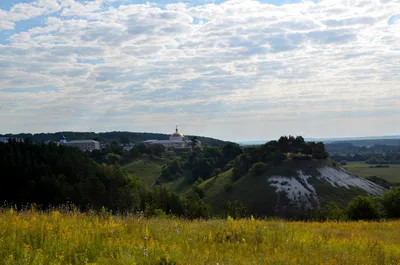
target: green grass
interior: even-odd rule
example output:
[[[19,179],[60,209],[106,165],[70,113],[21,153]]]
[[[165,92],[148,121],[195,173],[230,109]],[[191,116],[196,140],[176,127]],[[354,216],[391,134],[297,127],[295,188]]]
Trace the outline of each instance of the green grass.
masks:
[[[53,211],[44,213],[33,211],[16,212],[8,209],[0,209],[0,265],[21,265],[25,264],[40,265],[79,265],[84,264],[111,265],[151,265],[218,264],[223,265],[232,264],[311,265],[352,265],[356,264],[371,265],[378,265],[400,264],[400,238],[398,234],[400,227],[400,221],[380,222],[290,222],[279,220],[258,220],[254,219],[240,220],[213,220],[147,219],[136,216],[125,217],[121,216],[107,217],[83,213]]]
[[[136,177],[144,184],[149,186],[149,187],[155,182],[159,175],[162,167],[165,163],[164,161],[155,161],[147,159],[142,159],[135,161],[123,167],[128,172],[132,174]]]
[[[369,168],[371,165],[363,163],[364,162],[348,162],[348,164],[343,168],[345,168],[350,172],[361,177],[365,177],[376,176],[380,177],[390,182],[395,183],[400,183],[400,165],[392,165],[391,164],[389,168]]]

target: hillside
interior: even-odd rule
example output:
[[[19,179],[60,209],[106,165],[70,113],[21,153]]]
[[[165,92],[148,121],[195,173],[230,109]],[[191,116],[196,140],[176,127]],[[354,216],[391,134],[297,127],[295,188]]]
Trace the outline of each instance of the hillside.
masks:
[[[124,166],[123,169],[137,178],[145,185],[149,187],[151,187],[156,181],[160,174],[162,166],[166,163],[165,162],[164,160],[139,159],[135,161]]]
[[[205,202],[210,205],[214,214],[221,215],[229,211],[228,203],[238,201],[246,208],[247,212],[255,215],[297,216],[301,214],[305,214],[330,202],[334,202],[341,206],[345,206],[350,201],[359,195],[367,195],[376,196],[384,194],[384,188],[363,178],[353,175],[329,158],[323,143],[305,142],[302,137],[282,137],[277,141],[271,141],[261,146],[242,148],[237,145],[230,143],[220,147],[212,147],[206,146],[191,153],[170,157],[166,163],[137,161],[124,168],[130,172],[140,178],[142,182],[152,187],[154,183],[183,196],[197,196]]]
[[[285,161],[282,165],[270,169],[258,177],[250,173],[248,173],[234,181],[232,177],[232,169],[201,183],[199,187],[203,190],[205,195],[204,201],[212,205],[214,212],[222,212],[227,211],[227,202],[236,200],[241,201],[249,213],[261,215],[287,215],[289,211],[294,214],[298,214],[305,209],[311,209],[323,205],[324,203],[332,201],[344,206],[352,199],[358,195],[370,195],[374,196],[383,194],[385,189],[367,180],[352,175],[342,168],[335,167],[330,160],[320,161]]]
[[[149,153],[138,145],[119,156],[106,150],[84,153],[77,149],[63,146],[39,144],[13,141],[0,144],[0,148],[5,155],[1,156],[0,163],[6,174],[4,178],[0,178],[3,184],[2,201],[15,202],[19,205],[34,202],[43,206],[62,204],[67,200],[81,206],[98,208],[105,206],[115,210],[132,209],[142,210],[149,214],[153,214],[159,209],[182,216],[206,216],[210,215],[223,216],[234,208],[246,208],[248,213],[257,216],[274,216],[307,218],[311,211],[332,201],[343,207],[358,195],[382,195],[385,189],[365,179],[353,176],[329,158],[323,143],[307,142],[301,137],[286,136],[258,147],[243,148],[236,144],[228,143],[221,146],[205,146],[186,153]]]

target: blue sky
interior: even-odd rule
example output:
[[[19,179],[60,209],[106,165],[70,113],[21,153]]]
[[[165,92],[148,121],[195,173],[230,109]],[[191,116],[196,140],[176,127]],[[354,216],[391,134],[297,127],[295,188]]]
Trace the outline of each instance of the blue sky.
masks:
[[[319,1],[237,0],[220,1],[178,0],[141,1],[121,0],[93,0],[89,1],[67,0],[1,0],[0,5],[0,111],[1,133],[34,132],[51,132],[65,130],[96,131],[126,130],[170,133],[177,123],[182,132],[238,141],[270,139],[289,134],[311,137],[340,137],[400,134],[400,98],[398,86],[400,75],[400,0],[323,0]]]

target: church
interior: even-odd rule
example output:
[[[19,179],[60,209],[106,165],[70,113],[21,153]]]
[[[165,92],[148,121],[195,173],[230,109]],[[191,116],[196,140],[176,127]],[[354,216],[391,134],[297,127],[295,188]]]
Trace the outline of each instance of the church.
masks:
[[[175,132],[170,135],[169,140],[147,140],[142,143],[149,144],[162,144],[165,148],[166,151],[191,151],[193,146],[193,144],[191,140],[186,137],[181,133],[178,131],[178,127],[176,126]],[[201,142],[198,140],[196,140],[196,147],[201,147]]]

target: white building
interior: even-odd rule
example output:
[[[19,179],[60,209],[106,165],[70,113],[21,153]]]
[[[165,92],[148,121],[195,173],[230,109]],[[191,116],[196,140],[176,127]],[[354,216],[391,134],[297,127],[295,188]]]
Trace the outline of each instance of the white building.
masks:
[[[179,132],[177,126],[176,129],[174,133],[169,137],[169,140],[147,140],[143,142],[146,144],[163,144],[166,149],[166,151],[178,151],[191,150],[193,145],[191,140],[187,139],[183,134]],[[201,146],[201,142],[197,140],[196,141],[196,147],[200,147]]]
[[[0,137],[0,142],[4,143],[8,143],[9,141],[10,140],[18,142],[23,142],[23,140],[19,138],[9,137]]]
[[[74,141],[65,142],[64,145],[69,146],[75,147],[81,149],[82,151],[86,151],[99,150],[100,148],[100,144],[98,141],[90,140],[72,140]]]

